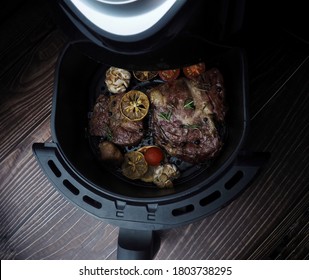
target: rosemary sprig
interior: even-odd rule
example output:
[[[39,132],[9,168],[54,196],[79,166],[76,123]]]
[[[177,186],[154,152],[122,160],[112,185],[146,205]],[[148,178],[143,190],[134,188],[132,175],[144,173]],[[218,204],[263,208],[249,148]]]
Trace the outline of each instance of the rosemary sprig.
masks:
[[[106,131],[105,129],[106,134],[106,138],[108,141],[112,141],[113,139],[113,137],[111,129],[110,130],[109,126],[106,125]]]
[[[158,115],[158,116],[163,119],[167,121],[170,121],[172,114],[172,112],[170,111],[166,112],[168,113],[162,112]]]
[[[187,100],[184,105],[184,108],[187,109],[195,109],[194,101],[192,100]]]
[[[188,125],[183,125],[184,128],[191,129],[198,129],[201,127],[199,125],[195,124],[186,124]]]

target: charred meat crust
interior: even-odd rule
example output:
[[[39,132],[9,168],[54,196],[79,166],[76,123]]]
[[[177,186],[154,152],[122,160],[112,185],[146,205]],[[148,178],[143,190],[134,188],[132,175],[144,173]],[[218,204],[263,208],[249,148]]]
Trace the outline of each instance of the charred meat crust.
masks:
[[[180,78],[169,83],[165,83],[158,86],[150,92],[150,96],[152,103],[152,118],[151,123],[155,144],[165,149],[167,153],[190,163],[201,163],[216,156],[221,149],[223,145],[221,137],[216,127],[216,123],[222,123],[224,120],[226,109],[224,102],[225,91],[222,76],[218,69],[214,68],[205,72],[198,81],[194,81],[184,78]]]
[[[121,113],[120,107],[121,99],[125,93],[123,93],[112,96],[100,95],[97,99],[94,107],[92,115],[89,122],[89,131],[90,135],[95,136],[100,136],[106,138],[110,141],[120,146],[132,146],[137,144],[141,141],[144,136],[144,125],[142,121],[135,121],[135,122],[127,120]]]

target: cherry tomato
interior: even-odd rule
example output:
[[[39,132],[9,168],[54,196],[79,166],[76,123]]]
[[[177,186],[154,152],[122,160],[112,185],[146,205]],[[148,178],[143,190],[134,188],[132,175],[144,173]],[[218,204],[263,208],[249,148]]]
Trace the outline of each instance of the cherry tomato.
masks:
[[[171,81],[177,79],[180,73],[180,69],[175,69],[171,70],[165,70],[159,71],[159,75],[162,80],[167,81]]]
[[[203,62],[197,64],[189,66],[183,68],[183,71],[186,77],[192,79],[194,79],[204,72],[205,72],[206,66],[205,68],[205,63],[201,63]]]
[[[164,155],[161,149],[157,147],[151,147],[147,149],[144,155],[145,159],[148,164],[152,166],[156,166],[160,164],[164,157]]]

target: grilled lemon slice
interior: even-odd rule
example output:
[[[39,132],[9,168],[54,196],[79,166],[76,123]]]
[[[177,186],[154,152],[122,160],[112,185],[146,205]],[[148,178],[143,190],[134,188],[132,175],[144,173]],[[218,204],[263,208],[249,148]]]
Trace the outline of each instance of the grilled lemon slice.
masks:
[[[142,153],[137,151],[133,151],[125,154],[124,159],[124,161],[122,165],[122,171],[123,175],[130,179],[140,179],[148,170],[148,165]]]
[[[157,76],[158,72],[156,71],[134,71],[133,74],[136,79],[140,81],[147,81],[152,79]]]
[[[121,112],[125,118],[126,118],[131,121],[139,121],[143,119],[147,114],[149,110],[149,100],[147,96],[147,95],[140,91],[136,90],[132,90],[124,94],[124,95],[121,100]]]

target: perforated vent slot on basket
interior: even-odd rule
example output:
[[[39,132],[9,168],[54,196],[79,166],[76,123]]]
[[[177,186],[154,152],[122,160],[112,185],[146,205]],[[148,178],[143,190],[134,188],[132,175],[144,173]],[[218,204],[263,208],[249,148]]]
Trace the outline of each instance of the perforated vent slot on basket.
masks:
[[[72,194],[77,195],[80,193],[79,189],[74,186],[71,182],[66,179],[63,182],[63,184]]]
[[[228,190],[232,189],[235,185],[236,186],[239,181],[243,178],[244,174],[243,172],[239,170],[239,171],[236,172],[225,184],[225,188]]]
[[[96,200],[86,195],[84,196],[83,197],[83,201],[92,206],[95,208],[99,209],[102,208],[102,204]]]
[[[184,207],[177,208],[172,211],[172,215],[174,216],[178,216],[186,214],[190,212],[194,211],[194,207],[191,203],[190,205],[182,206]]]
[[[53,160],[49,160],[48,163],[48,165],[53,173],[54,173],[55,176],[59,178],[62,175],[60,171],[55,164]]]
[[[204,207],[204,206],[208,205],[216,200],[221,197],[221,195],[220,191],[214,191],[214,192],[200,200],[200,205]]]

